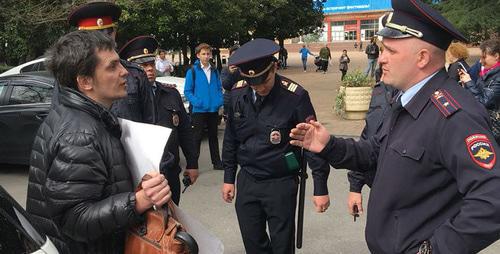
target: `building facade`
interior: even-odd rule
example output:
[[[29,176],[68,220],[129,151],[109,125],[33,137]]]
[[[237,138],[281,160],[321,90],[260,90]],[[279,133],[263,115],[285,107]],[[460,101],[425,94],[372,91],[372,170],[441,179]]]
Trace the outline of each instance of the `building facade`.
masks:
[[[391,10],[391,0],[327,0],[323,6],[324,17],[325,16],[322,36],[320,41],[327,42],[352,42],[367,41],[376,34],[380,28],[380,21],[382,16]]]

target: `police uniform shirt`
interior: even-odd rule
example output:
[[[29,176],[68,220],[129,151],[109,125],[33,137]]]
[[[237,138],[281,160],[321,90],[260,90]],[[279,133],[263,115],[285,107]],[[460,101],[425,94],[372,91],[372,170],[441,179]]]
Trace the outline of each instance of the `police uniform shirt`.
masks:
[[[275,83],[269,94],[264,98],[260,111],[256,111],[254,104],[255,96],[252,88],[242,80],[230,91],[230,104],[223,145],[223,151],[222,155],[225,172],[224,183],[234,184],[238,164],[248,173],[257,179],[269,179],[298,174],[298,169],[290,170],[287,166],[284,156],[287,152],[294,152],[298,161],[300,157],[300,150],[290,145],[289,133],[292,128],[309,117],[314,117],[315,113],[307,91],[297,84],[283,77],[276,75]],[[326,183],[330,167],[322,160],[307,152],[306,156],[313,173],[313,177],[315,185],[314,195],[324,195],[328,194]]]
[[[175,158],[174,165],[176,169],[176,173],[180,173],[179,160],[179,146],[181,147],[187,163],[186,168],[190,169],[194,169],[198,168],[198,164],[190,120],[184,107],[181,96],[177,89],[174,86],[155,82],[156,90],[154,98],[155,116],[154,124],[155,124],[173,129],[167,145],[168,151],[173,154]]]
[[[385,120],[379,137],[357,142],[351,139],[332,138],[320,155],[329,159],[332,166],[354,170],[366,169],[376,165],[377,171],[370,195],[366,231],[366,238],[370,251],[374,253],[417,253],[419,245],[429,239],[434,253],[475,253],[497,240],[500,230],[500,169],[496,159],[496,153],[499,149],[488,126],[488,115],[482,106],[466,91],[450,79],[443,68],[428,81],[404,107],[390,112]]]

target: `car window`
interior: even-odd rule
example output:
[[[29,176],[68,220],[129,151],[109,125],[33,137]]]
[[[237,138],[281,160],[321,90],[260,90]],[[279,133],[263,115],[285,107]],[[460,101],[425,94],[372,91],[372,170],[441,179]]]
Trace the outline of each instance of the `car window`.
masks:
[[[28,65],[20,69],[20,73],[31,72],[36,71],[37,67],[37,64],[39,63],[33,63],[35,64]]]
[[[48,87],[35,86],[27,85],[15,85],[13,87],[11,95],[9,99],[9,105],[21,104],[40,103],[50,103],[52,98],[52,90]]]

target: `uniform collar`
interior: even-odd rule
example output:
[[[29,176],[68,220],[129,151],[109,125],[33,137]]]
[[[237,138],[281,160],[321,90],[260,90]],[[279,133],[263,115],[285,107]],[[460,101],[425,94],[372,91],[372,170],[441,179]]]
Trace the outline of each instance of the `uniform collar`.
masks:
[[[401,95],[401,103],[403,107],[407,105],[411,100],[426,83],[437,73],[437,71],[425,78],[411,87]]]
[[[409,114],[415,119],[417,119],[419,115],[422,111],[427,103],[430,99],[434,91],[438,90],[441,86],[445,84],[447,79],[448,75],[444,67],[432,75],[422,81],[427,80],[420,88],[410,99],[404,107]]]

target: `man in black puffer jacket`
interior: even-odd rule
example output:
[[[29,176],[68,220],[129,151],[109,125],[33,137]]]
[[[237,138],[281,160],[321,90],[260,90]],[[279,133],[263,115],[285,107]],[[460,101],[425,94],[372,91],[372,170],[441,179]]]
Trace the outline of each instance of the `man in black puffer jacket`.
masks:
[[[158,173],[150,172],[152,178],[142,183],[143,190],[135,193],[131,175],[125,161],[125,153],[120,142],[121,130],[116,118],[109,110],[113,101],[126,96],[126,77],[128,72],[120,63],[113,40],[101,33],[93,31],[76,31],[63,36],[47,53],[47,65],[59,84],[59,103],[55,105],[41,126],[34,141],[30,164],[27,204],[27,211],[31,214],[34,226],[52,240],[61,253],[123,253],[125,234],[126,229],[141,221],[141,214],[154,205],[161,206],[170,199],[171,193],[164,176]]]

